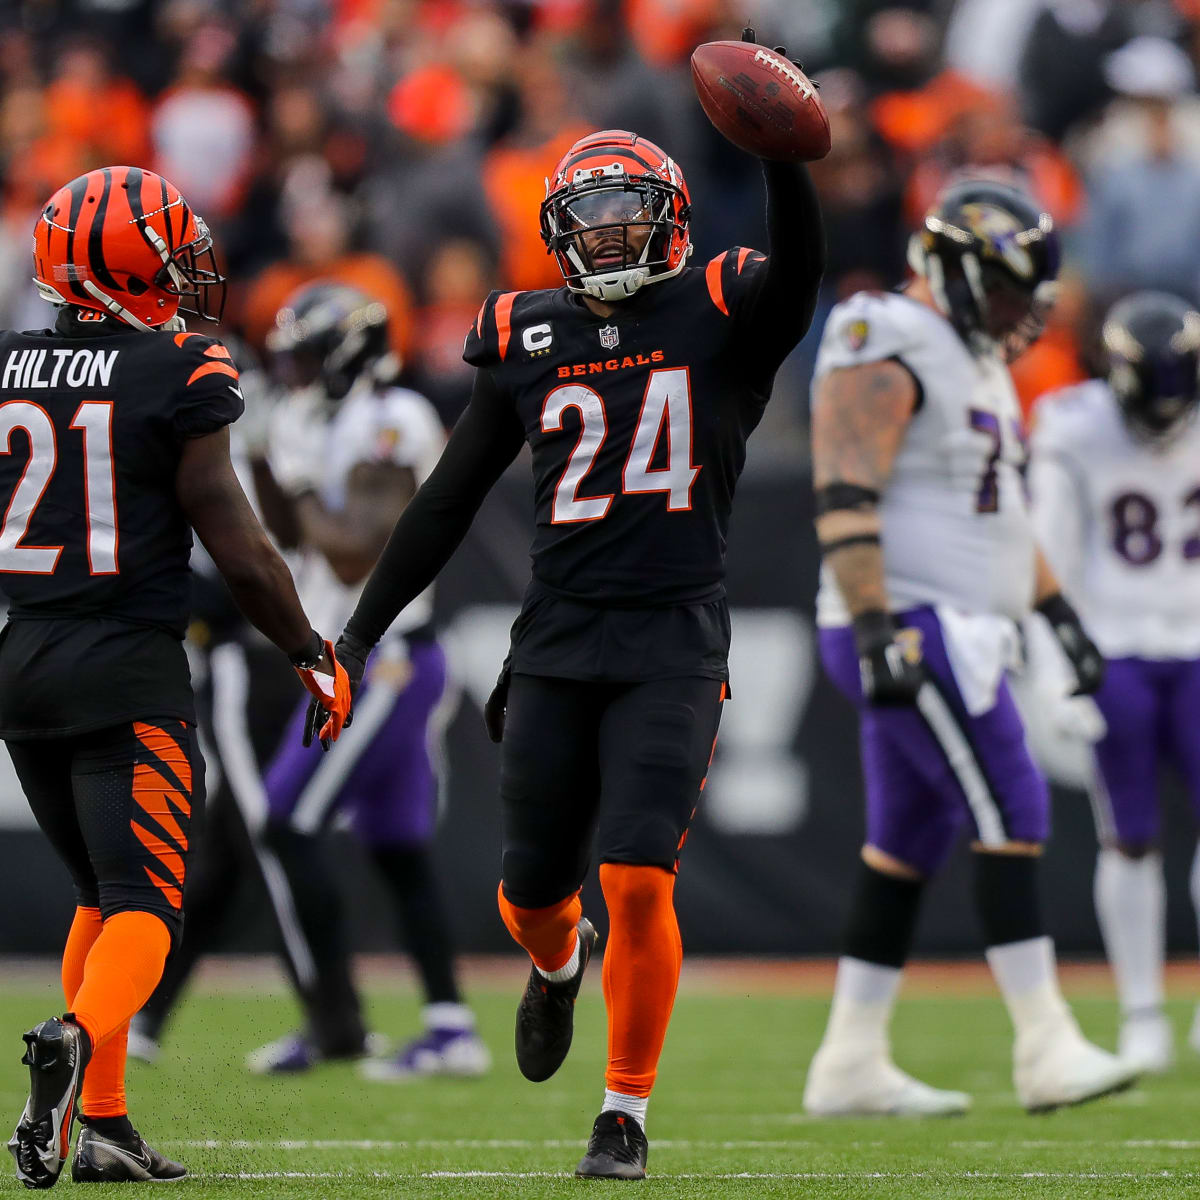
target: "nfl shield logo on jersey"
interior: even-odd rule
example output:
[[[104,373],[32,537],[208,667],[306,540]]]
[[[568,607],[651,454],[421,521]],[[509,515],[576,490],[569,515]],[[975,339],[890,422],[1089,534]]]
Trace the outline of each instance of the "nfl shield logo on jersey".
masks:
[[[619,343],[619,333],[618,328],[614,325],[609,325],[599,329],[599,339],[602,347],[607,350],[615,348]]]

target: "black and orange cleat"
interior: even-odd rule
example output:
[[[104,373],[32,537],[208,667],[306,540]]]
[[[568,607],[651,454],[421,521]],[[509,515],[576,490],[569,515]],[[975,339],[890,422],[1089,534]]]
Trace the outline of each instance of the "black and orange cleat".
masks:
[[[81,1028],[68,1021],[50,1017],[22,1037],[27,1046],[21,1061],[30,1068],[30,1095],[8,1147],[15,1160],[17,1177],[28,1189],[46,1189],[56,1183],[69,1154],[71,1129],[75,1114],[75,1101],[90,1052],[87,1036]]]
[[[646,1165],[648,1154],[648,1142],[639,1122],[631,1115],[616,1111],[604,1111],[596,1119],[586,1153],[576,1168],[575,1175],[580,1178],[591,1178],[637,1180],[646,1178]]]
[[[570,979],[560,982],[549,981],[533,966],[521,1001],[517,1010],[515,1040],[517,1064],[522,1074],[532,1082],[541,1082],[551,1078],[565,1059],[572,1041],[574,1007],[583,976],[598,939],[597,931],[587,918],[581,918],[577,924],[580,952],[579,966]]]
[[[186,1168],[170,1160],[146,1143],[135,1130],[130,1130],[131,1137],[120,1139],[106,1136],[85,1124],[80,1133],[72,1165],[72,1178],[74,1182],[117,1183],[121,1182],[172,1181],[184,1178],[187,1174]]]

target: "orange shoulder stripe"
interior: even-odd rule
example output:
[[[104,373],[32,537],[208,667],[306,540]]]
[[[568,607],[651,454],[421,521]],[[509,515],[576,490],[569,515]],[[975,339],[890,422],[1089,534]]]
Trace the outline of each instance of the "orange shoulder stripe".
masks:
[[[715,305],[723,315],[729,316],[729,311],[723,295],[722,270],[728,251],[725,251],[710,261],[706,269],[706,280],[710,297]]]
[[[508,292],[500,295],[497,299],[495,307],[495,313],[499,342],[499,354],[501,361],[505,359],[511,335],[511,314],[514,302],[518,292]]]
[[[738,274],[740,275],[746,260],[749,255],[756,252],[751,249],[743,246],[739,251],[736,269]]]
[[[216,358],[226,360],[232,362],[232,358],[227,349],[222,344],[214,344],[206,349],[203,354],[207,357]]]
[[[196,368],[187,380],[189,386],[200,378],[210,374],[223,374],[236,380],[239,378],[237,370],[230,364],[214,361],[202,365]]]
[[[177,346],[182,347],[188,338],[203,336],[194,332],[180,332],[175,335],[174,340]]]

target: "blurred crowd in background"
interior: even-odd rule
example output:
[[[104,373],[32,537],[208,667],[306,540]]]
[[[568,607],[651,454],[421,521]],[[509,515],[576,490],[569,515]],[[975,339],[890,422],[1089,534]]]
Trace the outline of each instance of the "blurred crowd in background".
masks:
[[[943,184],[958,173],[985,173],[1025,184],[1054,216],[1067,238],[1062,297],[1047,334],[1015,367],[1023,403],[1091,372],[1099,313],[1130,288],[1161,288],[1200,302],[1200,0],[433,0],[5,0],[0,10],[0,326],[41,327],[48,318],[29,281],[31,232],[38,208],[55,187],[85,170],[114,161],[149,166],[170,178],[209,223],[232,284],[225,325],[259,350],[280,303],[305,280],[336,276],[385,300],[409,376],[452,423],[469,394],[469,370],[460,359],[463,335],[488,289],[558,286],[560,278],[538,235],[537,210],[551,166],[575,139],[592,128],[629,127],[658,142],[683,166],[693,195],[696,263],[733,244],[763,244],[763,190],[757,165],[713,131],[694,98],[687,61],[702,41],[736,37],[748,21],[766,43],[784,45],[818,80],[833,129],[833,151],[812,169],[824,204],[831,256],[818,325],[781,374],[769,419],[773,452],[803,455],[809,369],[822,316],[837,299],[862,287],[889,288],[903,279],[905,235]]]

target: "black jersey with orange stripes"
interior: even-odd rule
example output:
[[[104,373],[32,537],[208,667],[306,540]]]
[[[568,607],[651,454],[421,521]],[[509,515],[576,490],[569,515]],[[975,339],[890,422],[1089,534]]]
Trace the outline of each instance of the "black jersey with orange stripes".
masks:
[[[175,478],[185,440],[215,431],[237,419],[244,407],[236,368],[222,343],[195,333],[136,332],[108,318],[82,321],[74,310],[63,309],[54,330],[0,333],[0,499],[6,510],[0,530],[0,588],[8,598],[10,619],[99,616],[159,627],[182,637],[189,608],[191,531],[175,496]]]
[[[710,602],[723,596],[727,534],[736,483],[745,462],[747,439],[761,419],[779,364],[804,331],[781,337],[779,327],[796,324],[793,313],[763,313],[755,301],[767,272],[764,254],[738,246],[671,279],[645,286],[610,316],[599,317],[568,289],[490,294],[467,337],[464,358],[491,376],[498,402],[513,407],[532,450],[537,527],[531,551],[534,582],[564,598],[598,605],[651,607]]]
[[[84,731],[152,712],[194,721],[189,675],[181,643],[190,609],[192,533],[174,493],[176,476],[185,441],[217,431],[237,418],[244,408],[236,368],[222,343],[199,334],[135,331],[110,319],[63,308],[52,330],[0,333],[0,590],[9,601],[8,621],[0,637],[0,737],[50,736]]]

